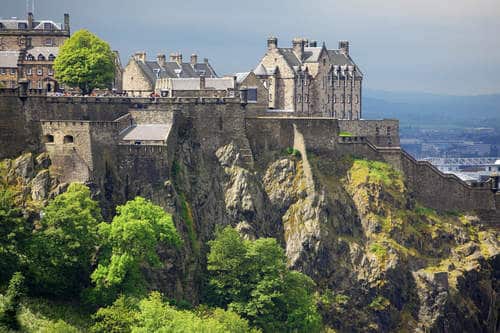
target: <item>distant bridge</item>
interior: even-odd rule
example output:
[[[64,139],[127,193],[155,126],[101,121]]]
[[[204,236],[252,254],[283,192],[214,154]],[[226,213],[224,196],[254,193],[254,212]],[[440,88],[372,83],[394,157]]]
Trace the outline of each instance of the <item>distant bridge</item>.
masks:
[[[495,164],[496,160],[500,160],[500,157],[496,157],[470,158],[459,158],[461,157],[453,158],[446,158],[430,157],[428,158],[421,159],[422,161],[426,161],[436,166],[471,166],[473,165],[478,166],[482,166]]]

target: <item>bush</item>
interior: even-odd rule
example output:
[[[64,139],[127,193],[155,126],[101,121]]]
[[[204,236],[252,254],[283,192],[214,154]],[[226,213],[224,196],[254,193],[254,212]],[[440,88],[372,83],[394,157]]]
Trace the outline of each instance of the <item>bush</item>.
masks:
[[[137,309],[132,300],[124,296],[120,296],[113,304],[114,305],[108,307],[99,309],[96,314],[93,315],[93,319],[95,323],[92,327],[91,331],[97,333],[126,333],[131,332],[132,324],[136,321]]]
[[[0,323],[13,330],[17,330],[19,327],[19,323],[17,319],[17,315],[20,308],[20,304],[21,298],[24,293],[24,278],[21,273],[17,272],[12,277],[9,283],[9,285],[3,305],[0,310]]]

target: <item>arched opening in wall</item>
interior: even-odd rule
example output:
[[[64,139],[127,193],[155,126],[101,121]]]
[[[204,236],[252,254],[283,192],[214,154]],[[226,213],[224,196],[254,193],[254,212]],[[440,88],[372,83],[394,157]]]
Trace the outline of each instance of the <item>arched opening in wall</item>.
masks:
[[[73,136],[69,135],[65,135],[67,136],[64,136],[64,141],[63,139],[64,144],[74,143],[74,139]]]
[[[43,139],[43,142],[46,143],[53,143],[54,141],[54,136],[49,134],[50,135],[45,135]]]

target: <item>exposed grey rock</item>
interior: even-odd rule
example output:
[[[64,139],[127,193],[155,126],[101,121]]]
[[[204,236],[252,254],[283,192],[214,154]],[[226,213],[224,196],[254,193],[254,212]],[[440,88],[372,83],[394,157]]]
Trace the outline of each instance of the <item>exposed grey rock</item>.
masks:
[[[26,153],[14,160],[12,167],[14,174],[23,179],[23,183],[27,183],[32,179],[34,175],[34,162],[33,157],[31,153]]]
[[[33,200],[39,201],[47,199],[52,183],[49,171],[47,170],[41,170],[35,177],[31,182],[31,196]]]

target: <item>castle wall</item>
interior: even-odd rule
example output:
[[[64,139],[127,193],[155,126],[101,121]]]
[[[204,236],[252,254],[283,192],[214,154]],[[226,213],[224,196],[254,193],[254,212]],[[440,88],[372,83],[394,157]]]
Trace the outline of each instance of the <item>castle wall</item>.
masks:
[[[346,132],[351,134],[354,136],[363,136],[376,146],[380,146],[399,147],[400,143],[399,132],[399,121],[391,119],[385,119],[381,120],[365,120],[361,121],[351,120],[339,120],[339,128],[341,132]]]

